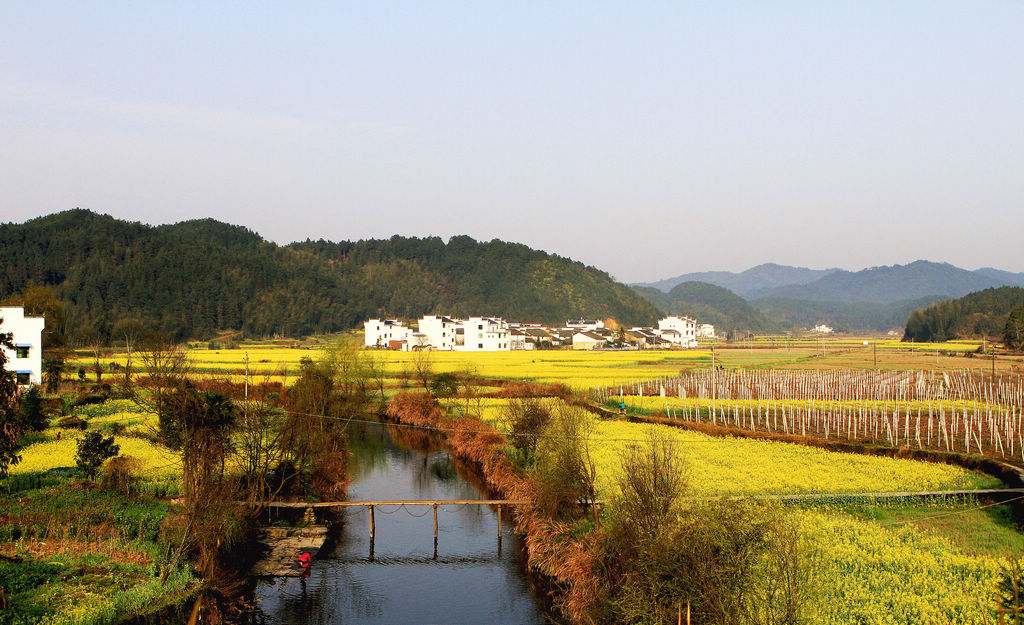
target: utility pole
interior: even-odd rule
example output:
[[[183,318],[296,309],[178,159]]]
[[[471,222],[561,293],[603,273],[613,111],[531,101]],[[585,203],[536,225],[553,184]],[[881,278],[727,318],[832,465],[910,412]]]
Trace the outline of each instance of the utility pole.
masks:
[[[245,353],[245,401],[248,402],[249,373],[249,358],[247,350]]]

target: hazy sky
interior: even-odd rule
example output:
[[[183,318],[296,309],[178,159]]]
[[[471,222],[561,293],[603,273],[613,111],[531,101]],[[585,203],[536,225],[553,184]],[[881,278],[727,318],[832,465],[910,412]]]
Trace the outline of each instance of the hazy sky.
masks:
[[[590,2],[374,2],[0,2],[0,221],[20,221],[77,206],[151,224],[208,216],[251,228],[274,241],[466,234],[517,241],[599,266],[623,281],[645,281],[703,269],[741,270],[763,262],[852,269],[924,259],[1024,271],[1024,2]]]

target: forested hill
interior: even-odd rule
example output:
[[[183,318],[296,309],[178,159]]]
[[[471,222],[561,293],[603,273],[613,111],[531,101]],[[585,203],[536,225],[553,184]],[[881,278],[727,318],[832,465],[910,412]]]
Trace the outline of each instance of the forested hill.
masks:
[[[1007,327],[1007,320],[1012,310],[1024,304],[1024,288],[1007,286],[998,288],[991,288],[969,294],[958,299],[942,301],[912,312],[906,321],[904,340],[925,341],[941,341],[963,338],[1002,337]]]
[[[244,228],[206,219],[155,227],[76,209],[16,224],[0,224],[0,299],[19,292],[32,282],[51,287],[66,305],[68,330],[89,326],[106,335],[118,320],[134,316],[179,338],[202,337],[222,329],[239,330],[251,336],[296,336],[349,329],[374,316],[416,317],[427,313],[496,315],[511,319],[561,322],[574,317],[602,318],[613,317],[627,324],[651,324],[659,312],[644,299],[595,268],[521,245],[498,241],[478,242],[468,237],[453,237],[446,245],[440,238],[401,238],[348,242],[308,241],[281,247]]]
[[[652,287],[634,286],[635,290],[661,309],[671,314],[684,314],[695,318],[701,323],[710,323],[715,326],[717,335],[726,336],[737,333],[752,332],[758,334],[772,333],[780,331],[780,326],[769,319],[743,299],[727,289],[707,283],[692,281],[679,284],[666,293]]]

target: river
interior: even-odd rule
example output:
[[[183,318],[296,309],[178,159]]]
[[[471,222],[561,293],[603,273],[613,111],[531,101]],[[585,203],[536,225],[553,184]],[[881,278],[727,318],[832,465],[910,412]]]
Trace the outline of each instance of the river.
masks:
[[[445,506],[438,511],[438,539],[434,544],[432,508],[423,506],[398,509],[394,506],[376,506],[374,541],[369,538],[367,509],[360,507],[347,508],[338,540],[318,554],[308,578],[278,578],[258,581],[254,590],[257,612],[251,622],[271,624],[345,624],[513,623],[534,624],[554,621],[534,595],[524,570],[521,541],[511,533],[507,515],[503,524],[504,536],[499,541],[497,512],[485,505]],[[488,498],[470,472],[464,470],[437,443],[424,435],[375,424],[349,424],[351,500],[462,500]]]

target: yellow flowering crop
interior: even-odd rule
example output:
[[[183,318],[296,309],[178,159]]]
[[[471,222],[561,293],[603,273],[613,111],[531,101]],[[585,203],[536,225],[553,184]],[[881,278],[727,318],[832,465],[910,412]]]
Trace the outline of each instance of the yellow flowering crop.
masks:
[[[993,486],[996,480],[955,466],[899,459],[839,453],[795,444],[747,439],[713,437],[668,426],[610,421],[600,421],[595,424],[592,452],[597,468],[598,487],[603,496],[611,495],[620,469],[620,453],[626,446],[646,440],[649,431],[654,431],[674,442],[688,463],[693,491],[699,495],[738,495],[913,491],[968,489]]]
[[[808,510],[796,512],[803,530],[813,537],[818,553],[818,567],[819,613],[815,621],[824,625],[922,623],[969,624],[995,621],[993,598],[999,565],[999,559],[964,555],[943,538],[929,535],[910,526],[886,527],[844,516]]]

